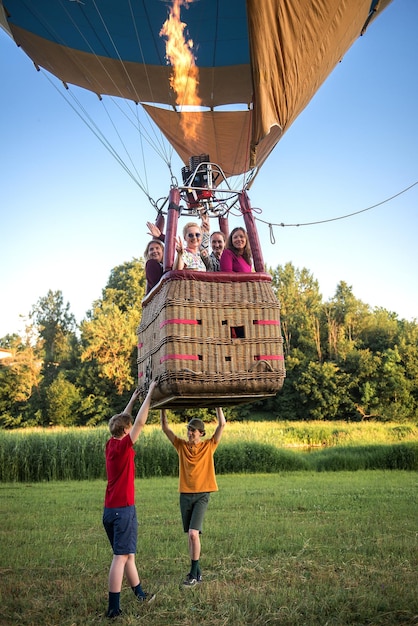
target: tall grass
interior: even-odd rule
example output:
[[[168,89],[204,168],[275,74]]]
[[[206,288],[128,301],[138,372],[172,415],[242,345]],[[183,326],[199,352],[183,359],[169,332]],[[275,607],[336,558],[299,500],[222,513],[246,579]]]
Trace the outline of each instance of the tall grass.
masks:
[[[417,473],[396,471],[320,473],[310,471],[218,476],[219,492],[212,494],[204,526],[201,563],[205,582],[196,589],[180,589],[179,584],[188,570],[187,539],[181,529],[176,477],[136,480],[139,533],[137,563],[144,587],[157,593],[155,603],[145,607],[137,605],[131,591],[125,584],[121,598],[124,615],[118,622],[121,626],[139,625],[166,626],[265,626],[403,626],[415,624],[418,615],[417,576],[418,569],[416,523],[417,501]],[[106,624],[107,576],[112,555],[101,522],[105,481],[0,484],[0,625],[5,626],[84,626]]]
[[[326,470],[393,469],[418,470],[418,429],[391,424],[344,425],[337,423],[324,424],[316,422],[311,424],[301,423],[249,423],[228,423],[222,442],[216,454],[217,473],[258,472],[270,472],[300,470],[322,471]],[[88,480],[105,478],[104,447],[109,434],[106,427],[78,429],[0,431],[0,482],[32,482],[56,480]],[[158,426],[149,425],[137,444],[136,467],[137,477],[176,476],[178,463],[176,453]],[[172,429],[180,436],[185,436],[185,425],[173,424]],[[216,424],[208,424],[207,429],[209,437],[213,432]],[[311,454],[301,454],[300,450],[311,449]]]
[[[97,478],[104,476],[104,446],[108,436],[106,429],[78,429],[36,430],[27,432],[23,430],[12,432],[0,431],[0,480],[28,482],[46,480],[80,480]]]
[[[359,445],[383,443],[387,444],[412,441],[418,441],[418,426],[414,424],[400,424],[393,422],[353,422],[333,421],[285,422],[277,421],[249,422],[228,422],[224,437],[228,441],[256,441],[281,447],[321,447]],[[173,431],[176,427],[181,433],[181,425],[173,425]]]

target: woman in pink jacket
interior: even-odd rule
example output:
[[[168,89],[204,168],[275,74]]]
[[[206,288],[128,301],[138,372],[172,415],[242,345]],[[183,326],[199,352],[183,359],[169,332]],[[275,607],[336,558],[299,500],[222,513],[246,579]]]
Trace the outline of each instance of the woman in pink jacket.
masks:
[[[252,256],[247,234],[244,228],[238,227],[233,229],[228,239],[227,243],[220,260],[220,271],[231,272],[241,272],[248,273],[252,272]]]

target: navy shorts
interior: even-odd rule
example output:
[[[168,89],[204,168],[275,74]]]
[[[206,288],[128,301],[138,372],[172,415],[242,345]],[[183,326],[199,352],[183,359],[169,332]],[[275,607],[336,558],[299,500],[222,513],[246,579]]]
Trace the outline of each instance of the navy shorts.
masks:
[[[111,545],[114,555],[136,554],[138,527],[136,509],[135,505],[131,506],[116,508],[104,508],[103,517],[103,524]]]
[[[200,493],[180,493],[180,507],[184,532],[188,532],[191,529],[198,530],[201,534],[203,525],[203,521],[209,501],[210,493],[204,492]]]

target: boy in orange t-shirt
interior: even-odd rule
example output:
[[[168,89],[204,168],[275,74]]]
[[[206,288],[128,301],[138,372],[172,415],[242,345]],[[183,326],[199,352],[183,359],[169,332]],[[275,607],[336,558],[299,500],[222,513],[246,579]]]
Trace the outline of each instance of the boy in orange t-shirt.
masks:
[[[200,535],[202,530],[204,516],[209,502],[210,493],[218,490],[215,473],[214,462],[214,453],[220,441],[224,427],[226,423],[222,408],[217,407],[216,412],[218,423],[217,427],[211,439],[202,441],[201,437],[205,436],[205,427],[203,421],[195,418],[190,421],[187,427],[188,439],[186,440],[177,437],[169,427],[165,410],[160,410],[162,430],[177,450],[179,461],[179,479],[180,507],[184,531],[188,533],[188,546],[191,563],[190,571],[183,582],[184,586],[191,587],[202,581],[201,571],[199,562],[201,549]]]

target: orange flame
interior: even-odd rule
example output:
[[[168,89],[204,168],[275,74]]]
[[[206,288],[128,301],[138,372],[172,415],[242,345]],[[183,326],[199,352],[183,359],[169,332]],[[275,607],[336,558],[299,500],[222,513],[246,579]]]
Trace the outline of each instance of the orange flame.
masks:
[[[184,31],[186,24],[180,21],[180,6],[187,6],[192,0],[174,0],[169,15],[160,32],[160,36],[166,36],[166,57],[173,69],[170,79],[170,84],[176,95],[176,103],[180,106],[201,106],[201,100],[198,95],[199,71],[195,63],[195,57],[192,51],[193,47],[193,41],[185,38]],[[196,139],[201,114],[194,112],[190,115],[181,111],[181,125],[186,137],[190,139]]]

